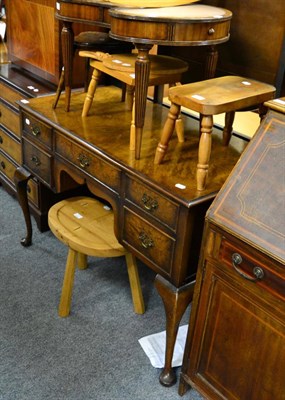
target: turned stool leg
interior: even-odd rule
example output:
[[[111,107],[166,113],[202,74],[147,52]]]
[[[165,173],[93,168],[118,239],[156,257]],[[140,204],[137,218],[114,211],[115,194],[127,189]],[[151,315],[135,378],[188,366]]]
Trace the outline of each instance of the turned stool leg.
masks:
[[[201,134],[199,144],[198,156],[197,173],[197,190],[204,190],[208,173],[209,164],[211,149],[212,136],[213,122],[213,115],[203,115],[201,119]]]
[[[223,144],[224,146],[228,146],[229,143],[232,135],[233,125],[235,114],[235,112],[233,111],[231,112],[227,112],[225,118],[225,124],[223,132]]]
[[[176,121],[178,118],[180,114],[180,106],[174,103],[172,103],[169,111],[168,116],[163,129],[161,137],[160,142],[157,147],[154,162],[156,164],[160,164],[162,161],[164,157],[167,150],[169,141],[173,133]]]
[[[95,93],[101,74],[101,72],[94,68],[91,79],[85,99],[83,107],[82,116],[82,117],[86,117],[88,114],[92,104]]]
[[[77,267],[82,270],[86,269],[87,267],[87,255],[86,255],[82,253],[78,253],[77,256]]]
[[[54,110],[57,106],[58,101],[60,97],[62,91],[64,87],[65,78],[64,73],[64,67],[62,67],[62,69],[58,86],[56,91],[55,98],[52,108],[53,107]]]
[[[69,315],[70,311],[71,302],[75,271],[77,255],[77,252],[70,248],[69,249],[66,265],[62,290],[59,307],[58,309],[58,313],[60,317],[65,317]]]
[[[136,261],[134,256],[130,253],[126,253],[126,255],[125,255],[127,267],[129,279],[132,296],[134,308],[135,313],[139,314],[143,314],[145,311],[144,302],[138,273]]]
[[[133,91],[133,101],[132,112],[132,116],[130,128],[130,150],[133,151],[135,150],[136,136],[135,116],[135,94]]]

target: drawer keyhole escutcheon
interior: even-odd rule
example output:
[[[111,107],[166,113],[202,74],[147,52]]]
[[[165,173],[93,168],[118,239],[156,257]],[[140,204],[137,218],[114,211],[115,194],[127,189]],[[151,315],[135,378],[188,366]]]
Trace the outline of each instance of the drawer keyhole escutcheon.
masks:
[[[256,266],[254,267],[252,272],[255,277],[255,278],[252,277],[248,275],[239,269],[238,266],[239,265],[241,264],[243,260],[240,254],[238,253],[233,253],[232,258],[232,264],[237,273],[244,278],[252,282],[255,282],[262,279],[264,276],[264,272],[262,268]]]
[[[152,239],[148,236],[144,233],[146,232],[142,232],[139,234],[139,238],[141,241],[141,245],[146,249],[153,247],[154,247],[154,243]]]
[[[39,127],[37,126],[33,126],[31,130],[32,134],[32,135],[36,136],[40,135],[41,132]]]
[[[86,156],[84,154],[80,154],[78,158],[79,164],[81,165],[79,166],[83,168],[83,169],[89,166],[90,164],[90,159]]]
[[[144,208],[149,211],[153,211],[157,209],[158,208],[158,204],[157,200],[156,200],[149,196],[145,193],[144,193],[141,200],[144,205]]]
[[[30,160],[37,166],[39,166],[41,163],[38,157],[34,155],[33,155]]]

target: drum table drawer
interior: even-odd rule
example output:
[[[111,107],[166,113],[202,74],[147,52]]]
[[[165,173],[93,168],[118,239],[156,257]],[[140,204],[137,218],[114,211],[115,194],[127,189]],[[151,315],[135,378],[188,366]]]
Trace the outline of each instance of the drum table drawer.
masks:
[[[146,220],[134,213],[126,207],[124,207],[123,241],[129,245],[150,261],[154,266],[155,271],[160,273],[169,277],[171,276],[171,269],[174,257],[175,241],[174,239],[152,225]]]
[[[35,118],[29,115],[29,114],[24,113],[22,114],[23,136],[28,137],[28,139],[38,144],[43,144],[47,149],[51,149],[52,143],[52,128],[42,122],[40,122]]]
[[[121,174],[119,169],[117,169],[107,162],[88,151],[70,140],[68,140],[60,134],[61,133],[56,132],[55,147],[55,153],[60,156],[69,161],[74,165],[79,168],[87,174],[91,176],[105,185],[118,192],[120,187],[120,180]]]
[[[161,222],[169,227],[174,231],[176,231],[177,220],[178,218],[179,206],[164,197],[154,190],[148,189],[150,188],[137,181],[127,176],[126,183],[126,188],[125,192],[126,200],[130,201],[149,214],[157,219]]]
[[[23,138],[23,165],[36,176],[40,179],[44,181],[49,187],[52,187],[52,156],[35,146],[27,140]]]

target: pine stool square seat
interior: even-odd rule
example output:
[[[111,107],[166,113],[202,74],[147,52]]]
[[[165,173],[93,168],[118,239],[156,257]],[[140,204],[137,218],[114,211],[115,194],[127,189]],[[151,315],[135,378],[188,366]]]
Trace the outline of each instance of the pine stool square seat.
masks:
[[[130,127],[130,149],[136,151],[136,155],[140,153],[141,144],[136,140],[135,123],[135,65],[137,58],[137,54],[101,54],[101,61],[99,52],[94,53],[81,51],[78,55],[90,58],[90,66],[94,68],[92,76],[83,106],[82,117],[86,117],[89,113],[100,77],[104,73],[118,80],[127,85],[127,109],[132,111],[132,119]],[[174,57],[155,55],[150,55],[150,74],[148,82],[148,86],[158,86],[167,84],[174,85],[182,81],[182,75],[188,68],[188,64],[182,60]]]
[[[173,133],[175,124],[180,114],[181,106],[199,113],[200,115],[200,136],[198,152],[197,175],[197,190],[201,191],[205,189],[210,159],[211,149],[211,135],[213,128],[213,116],[222,113],[226,113],[226,124],[223,134],[223,144],[228,145],[232,132],[232,125],[236,111],[241,111],[255,108],[259,108],[259,113],[261,118],[265,115],[266,109],[263,105],[264,102],[274,98],[275,92],[275,88],[271,85],[254,80],[236,76],[226,76],[193,83],[170,88],[169,91],[169,99],[171,102],[169,113],[162,132],[160,141],[157,147],[154,162],[156,164],[160,164],[166,153],[169,141]]]
[[[117,240],[114,233],[114,215],[112,210],[96,199],[85,197],[74,197],[58,202],[50,208],[48,215],[48,223],[51,230],[55,236],[69,248],[64,277],[61,296],[58,311],[60,317],[64,317],[68,316],[70,312],[73,286],[76,264],[80,270],[87,268],[87,256],[104,257],[106,258],[113,257],[125,256],[129,278],[133,302],[134,310],[137,314],[143,314],[145,310],[138,272],[135,257],[124,248]]]

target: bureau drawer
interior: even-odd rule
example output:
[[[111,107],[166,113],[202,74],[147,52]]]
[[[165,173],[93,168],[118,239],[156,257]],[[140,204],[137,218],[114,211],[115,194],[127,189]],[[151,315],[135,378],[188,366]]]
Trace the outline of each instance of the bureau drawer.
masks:
[[[110,164],[106,162],[102,159],[76,144],[70,140],[67,140],[64,136],[57,132],[55,142],[55,152],[66,160],[70,161],[73,164],[89,175],[117,192],[119,191],[120,183],[120,170],[115,168]]]
[[[27,191],[29,200],[33,202],[36,207],[39,207],[39,190],[38,183],[37,183],[32,179],[31,178],[28,182],[27,187]]]
[[[145,211],[151,215],[156,218],[161,222],[165,224],[175,231],[177,223],[179,209],[178,205],[170,201],[166,198],[143,184],[127,176],[126,181],[126,188],[125,193],[126,199],[132,202]]]
[[[274,295],[284,300],[285,300],[285,269],[279,269],[276,265],[265,259],[265,257],[257,252],[252,254],[248,253],[240,247],[224,238],[221,244],[219,254],[219,260],[225,265],[232,270],[235,275],[239,276],[246,281],[250,282],[264,289]]]
[[[37,144],[43,144],[49,149],[51,149],[52,141],[52,128],[44,123],[39,121],[35,118],[24,112],[23,111],[22,116],[23,136],[25,136]]]
[[[125,206],[124,209],[123,242],[126,243],[136,250],[154,264],[155,271],[164,275],[171,276],[171,270],[174,256],[175,240],[150,224],[127,208]]]
[[[20,142],[19,142],[13,138],[7,133],[0,129],[0,148],[12,158],[19,164],[21,164],[21,146]]]
[[[51,187],[52,187],[51,171],[52,165],[52,156],[31,143],[27,140],[23,138],[22,146],[23,144],[23,165],[29,169],[32,173]]]
[[[19,115],[20,114],[15,111],[14,111],[5,105],[1,102],[0,103],[0,111],[1,119],[0,117],[1,124],[20,138],[21,136],[20,124]]]

